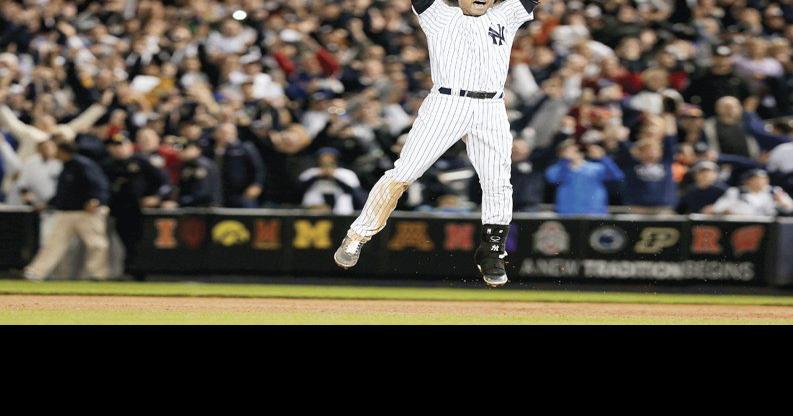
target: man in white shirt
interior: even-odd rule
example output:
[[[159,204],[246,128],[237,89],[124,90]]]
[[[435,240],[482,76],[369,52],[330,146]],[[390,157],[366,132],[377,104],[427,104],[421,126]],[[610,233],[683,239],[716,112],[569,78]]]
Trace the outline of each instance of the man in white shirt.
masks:
[[[54,141],[48,140],[37,144],[37,153],[26,160],[20,169],[18,179],[12,184],[8,200],[8,205],[27,205],[35,207],[44,207],[55,194],[58,177],[62,168],[62,163],[55,158],[57,148]]]
[[[307,170],[301,174],[299,178],[305,189],[302,205],[307,208],[329,210],[338,215],[351,215],[356,207],[360,207],[363,203],[364,192],[361,188],[358,177],[353,171],[338,167],[337,162],[339,152],[332,148],[323,148],[318,151],[318,166]]]
[[[729,189],[713,206],[713,212],[717,214],[743,216],[775,216],[779,214],[793,214],[793,199],[779,187],[771,187],[768,175],[764,170],[751,170],[744,175],[741,188],[734,187]]]

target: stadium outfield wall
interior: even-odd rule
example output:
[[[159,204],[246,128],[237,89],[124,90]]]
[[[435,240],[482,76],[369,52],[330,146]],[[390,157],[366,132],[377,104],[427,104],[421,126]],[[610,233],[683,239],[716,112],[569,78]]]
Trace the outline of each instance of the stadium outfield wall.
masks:
[[[354,217],[314,214],[301,210],[178,209],[146,211],[144,231],[135,268],[142,273],[180,275],[342,276],[348,274],[369,278],[430,279],[476,279],[473,254],[479,241],[480,223],[476,214],[396,213],[385,229],[366,246],[357,268],[342,272],[333,262],[332,255]],[[687,217],[679,216],[653,217],[622,215],[602,217],[562,217],[552,214],[516,214],[507,244],[510,273],[513,280],[591,281],[595,280],[728,282],[758,286],[793,286],[793,219]],[[33,211],[0,210],[0,271],[22,267],[35,253],[39,219]]]

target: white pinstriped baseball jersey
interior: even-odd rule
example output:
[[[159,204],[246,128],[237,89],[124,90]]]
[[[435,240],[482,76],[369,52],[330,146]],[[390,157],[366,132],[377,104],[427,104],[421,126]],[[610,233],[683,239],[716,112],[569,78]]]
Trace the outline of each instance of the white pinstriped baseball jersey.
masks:
[[[453,89],[464,89],[470,91],[501,92],[506,81],[512,44],[516,33],[522,24],[533,19],[533,12],[528,12],[527,7],[532,9],[537,4],[527,0],[507,0],[493,6],[483,16],[466,16],[459,7],[449,6],[442,0],[414,1],[414,12],[418,14],[420,24],[427,37],[430,60],[432,81],[435,85]]]
[[[428,39],[433,89],[423,103],[394,168],[386,172],[373,188],[360,215],[352,224],[348,236],[352,239],[365,242],[381,231],[405,189],[418,178],[453,144],[464,138],[469,158],[478,175],[482,190],[482,224],[510,224],[512,217],[512,188],[510,181],[512,137],[502,95],[507,75],[512,42],[519,27],[525,22],[533,19],[533,10],[537,3],[532,0],[505,0],[478,17],[464,15],[461,9],[447,5],[443,0],[413,0],[413,8]]]

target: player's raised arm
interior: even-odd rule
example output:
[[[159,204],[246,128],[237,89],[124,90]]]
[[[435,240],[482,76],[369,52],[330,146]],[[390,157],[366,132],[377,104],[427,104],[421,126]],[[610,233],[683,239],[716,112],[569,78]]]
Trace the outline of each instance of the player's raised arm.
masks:
[[[445,3],[445,0],[411,0],[414,13],[418,16],[422,28],[428,35],[436,33],[439,29],[444,27],[451,19],[458,10],[458,9]]]
[[[504,12],[508,19],[510,30],[516,31],[523,23],[534,19],[533,11],[539,4],[539,0],[504,0],[496,6],[498,10]]]
[[[412,5],[414,12],[418,15],[420,15],[426,11],[436,0],[411,0]]]

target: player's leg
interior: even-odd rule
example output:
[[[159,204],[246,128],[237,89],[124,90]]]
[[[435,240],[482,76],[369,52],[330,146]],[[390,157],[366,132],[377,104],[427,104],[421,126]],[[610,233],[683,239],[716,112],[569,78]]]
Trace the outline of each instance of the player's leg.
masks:
[[[24,273],[26,278],[30,280],[43,280],[50,276],[52,272],[60,262],[70,246],[70,244],[76,233],[76,225],[79,221],[79,213],[58,211],[54,213],[50,219],[51,225],[47,234],[42,239],[42,244],[38,252],[32,261],[25,269]]]
[[[357,263],[361,247],[385,227],[387,221],[405,190],[417,179],[464,134],[469,127],[471,120],[470,114],[471,100],[463,99],[444,95],[432,94],[424,101],[394,168],[384,174],[372,189],[361,213],[351,226],[341,246],[334,256],[338,265],[344,268],[352,267]]]
[[[86,248],[86,270],[90,278],[99,279],[106,279],[110,277],[109,251],[109,239],[107,231],[107,227],[108,211],[106,207],[101,207],[94,213],[85,213],[81,214],[81,220],[76,226],[77,233],[84,244]]]
[[[475,124],[466,142],[468,155],[479,177],[482,193],[482,232],[480,245],[476,252],[476,261],[486,283],[494,288],[507,283],[504,259],[506,252],[505,246],[513,211],[512,196],[512,186],[510,182],[512,138],[509,128],[509,124],[503,102],[499,101],[483,101],[475,117]]]

